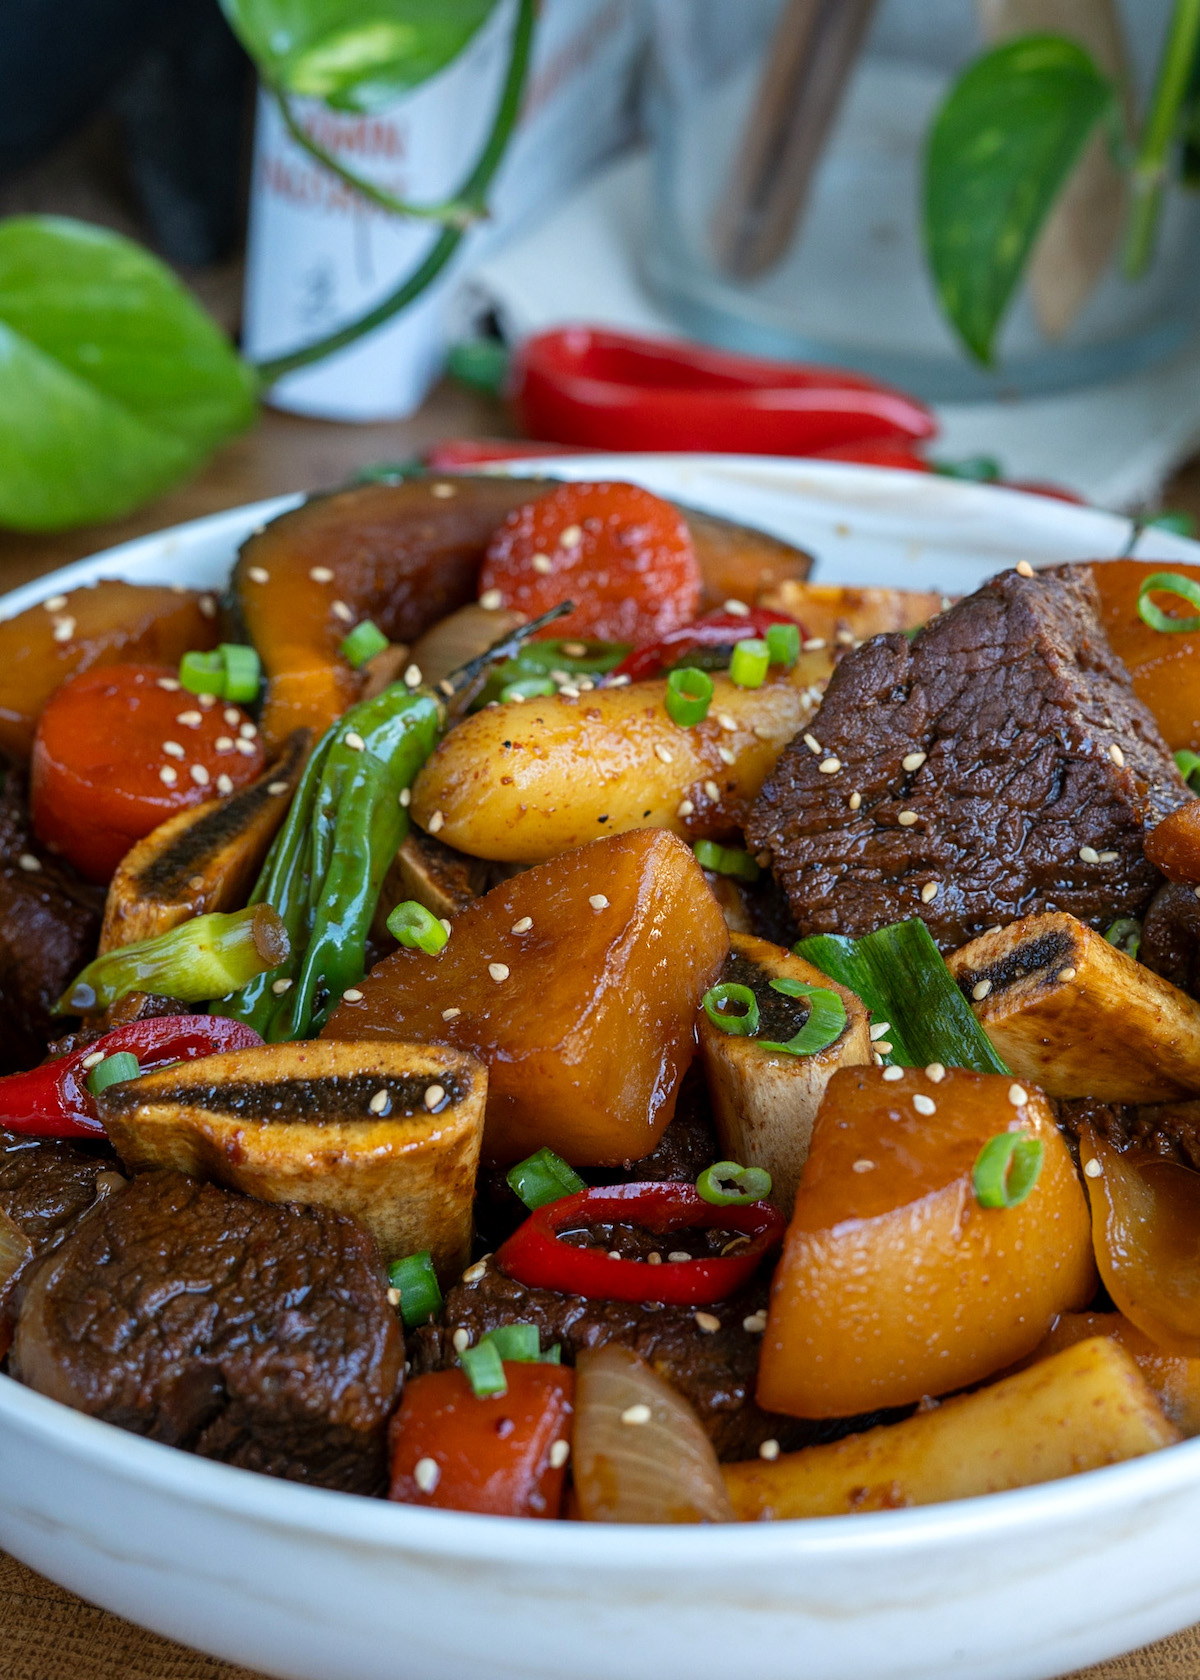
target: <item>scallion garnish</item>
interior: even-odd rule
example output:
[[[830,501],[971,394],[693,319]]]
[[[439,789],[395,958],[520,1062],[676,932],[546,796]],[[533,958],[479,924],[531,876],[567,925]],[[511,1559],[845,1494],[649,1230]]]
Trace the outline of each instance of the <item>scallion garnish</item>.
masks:
[[[753,857],[742,848],[724,847],[712,841],[702,840],[694,843],[693,848],[694,854],[701,867],[717,873],[750,881],[756,880],[761,872],[759,866]]]
[[[987,1208],[1012,1208],[1026,1200],[1036,1185],[1043,1163],[1045,1149],[1041,1140],[1021,1131],[999,1133],[985,1143],[976,1159],[972,1174],[974,1192],[980,1205]]]
[[[796,663],[800,650],[800,627],[794,623],[775,623],[768,626],[765,636],[771,664],[782,664],[789,668]]]
[[[832,990],[807,985],[789,977],[779,977],[768,982],[772,989],[786,996],[807,999],[810,1005],[810,1015],[797,1033],[788,1042],[758,1041],[763,1049],[797,1056],[813,1054],[833,1044],[846,1026],[846,1012],[841,998]]]
[[[507,1393],[507,1383],[500,1353],[492,1340],[486,1338],[475,1346],[464,1349],[460,1355],[460,1362],[476,1397],[502,1396]]]
[[[505,1181],[530,1211],[585,1189],[586,1185],[565,1160],[546,1147],[509,1169]]]
[[[760,1017],[759,1005],[753,991],[747,986],[724,981],[709,989],[702,999],[703,1007],[710,1021],[721,1030],[734,1036],[752,1036],[758,1029]],[[740,1014],[727,1012],[729,1004],[739,1006],[745,1012]]]
[[[357,670],[369,660],[388,648],[390,644],[383,632],[368,618],[359,622],[341,642],[339,652]]]
[[[537,1326],[530,1323],[516,1323],[497,1326],[487,1332],[481,1339],[481,1343],[490,1343],[494,1346],[502,1361],[507,1360],[522,1362],[538,1362],[540,1357],[540,1334]]]
[[[744,688],[756,688],[762,685],[767,675],[771,659],[767,641],[755,638],[749,638],[734,644],[729,671],[730,678],[737,685]]]
[[[535,676],[516,680],[505,685],[500,691],[498,697],[501,703],[506,703],[553,695],[557,692],[557,684],[549,677],[539,677]]]
[[[99,1096],[109,1085],[139,1077],[140,1067],[137,1058],[132,1052],[120,1051],[107,1056],[91,1069],[87,1081],[87,1087],[92,1096]]]
[[[179,684],[189,692],[239,703],[251,702],[257,698],[261,680],[261,662],[254,648],[244,644],[222,643],[215,652],[188,651],[182,656],[179,669]]]
[[[667,678],[666,709],[673,722],[680,727],[691,727],[703,721],[707,715],[713,694],[713,682],[708,673],[693,666],[672,669]]]
[[[223,697],[224,685],[224,662],[219,652],[187,651],[182,657],[179,668],[179,680],[183,688],[192,693],[213,695],[218,698]]]
[[[1173,633],[1190,633],[1200,630],[1200,616],[1186,617],[1174,617],[1163,611],[1150,597],[1152,593],[1172,595],[1186,602],[1193,608],[1200,609],[1200,583],[1179,573],[1167,572],[1155,572],[1146,578],[1139,589],[1137,604],[1138,615],[1148,626],[1157,631]]]
[[[1196,792],[1196,786],[1192,779],[1200,766],[1200,755],[1189,749],[1184,749],[1174,753],[1174,758],[1181,777]]]
[[[428,1322],[441,1310],[443,1299],[429,1251],[421,1251],[392,1262],[388,1274],[390,1286],[399,1291],[401,1317],[406,1328],[414,1328]]]
[[[1104,933],[1104,940],[1134,960],[1137,960],[1142,933],[1141,923],[1131,917],[1120,917],[1113,921]]]
[[[994,1049],[940,955],[924,923],[915,918],[882,929],[858,940],[836,935],[818,935],[799,941],[793,951],[859,997],[877,1021],[888,1021],[889,1052],[878,1051],[886,1060],[901,1066],[925,1067],[934,1062],[981,1072],[1005,1074],[1010,1071]]]
[[[386,921],[387,929],[402,947],[419,949],[427,954],[436,954],[446,945],[448,937],[447,929],[427,908],[416,901],[404,901],[393,909]]]
[[[739,1206],[762,1200],[769,1195],[772,1187],[771,1173],[756,1167],[743,1167],[737,1163],[725,1161],[716,1163],[703,1171],[696,1182],[697,1193],[706,1201],[717,1206]]]

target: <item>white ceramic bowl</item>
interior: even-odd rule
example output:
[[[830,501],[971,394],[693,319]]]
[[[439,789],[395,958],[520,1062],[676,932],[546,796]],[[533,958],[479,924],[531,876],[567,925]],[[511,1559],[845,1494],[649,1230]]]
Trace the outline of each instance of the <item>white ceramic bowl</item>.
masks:
[[[526,1523],[417,1509],[296,1486],[189,1456],[97,1423],[0,1377],[0,1546],[93,1601],[208,1652],[294,1680],[756,1680],[1042,1680],[1153,1640],[1200,1618],[1200,1439],[1128,1464],[1049,1485],[922,1510],[699,1530]],[[1001,566],[1113,556],[1126,545],[1128,521],[1016,493],[875,469],[739,458],[614,457],[546,462],[560,476],[619,476],[777,532],[815,550],[821,578],[967,590]],[[232,511],[115,549],[13,592],[0,614],[97,577],[219,585],[238,543],[252,528],[296,500],[292,497]],[[1138,558],[1200,561],[1200,546],[1153,531],[1138,544]]]

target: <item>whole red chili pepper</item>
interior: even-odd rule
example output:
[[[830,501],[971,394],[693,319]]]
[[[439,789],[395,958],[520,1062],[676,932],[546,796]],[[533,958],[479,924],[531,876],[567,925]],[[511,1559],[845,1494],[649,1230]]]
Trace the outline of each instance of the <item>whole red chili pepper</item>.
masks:
[[[691,1184],[654,1181],[588,1189],[540,1206],[501,1246],[495,1256],[498,1267],[521,1284],[590,1298],[698,1306],[724,1299],[748,1281],[765,1254],[782,1239],[786,1221],[769,1202],[716,1206],[702,1198]],[[594,1223],[635,1223],[658,1235],[688,1229],[716,1228],[745,1234],[752,1240],[728,1254],[651,1265],[642,1261],[612,1257],[604,1248],[580,1248],[559,1239],[558,1233]]]
[[[626,676],[633,680],[649,678],[677,665],[698,647],[731,646],[744,639],[763,636],[771,624],[794,623],[787,615],[768,609],[757,607],[739,615],[723,611],[714,611],[681,626],[653,643],[631,652],[609,676]]]
[[[143,1073],[178,1061],[198,1059],[224,1051],[248,1048],[262,1044],[259,1034],[241,1022],[218,1016],[187,1015],[151,1018],[118,1027],[94,1041],[31,1070],[0,1079],[0,1129],[45,1137],[84,1137],[104,1134],[93,1097],[87,1088],[89,1072],[100,1060],[122,1051],[133,1053]]]

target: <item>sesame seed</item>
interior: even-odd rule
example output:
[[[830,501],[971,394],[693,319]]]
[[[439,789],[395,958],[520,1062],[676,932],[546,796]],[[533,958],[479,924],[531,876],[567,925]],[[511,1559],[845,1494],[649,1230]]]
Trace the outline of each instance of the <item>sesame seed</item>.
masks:
[[[830,775],[838,773],[842,768],[840,759],[835,756],[830,756],[822,761],[818,767],[819,773]]]
[[[564,528],[559,534],[558,541],[562,547],[574,547],[581,542],[583,534],[582,529],[577,523]]]
[[[454,1006],[450,1006],[441,1012],[443,1021],[448,1021],[457,1018],[462,1012],[461,1008]]]
[[[944,1065],[935,1061],[928,1065],[925,1069],[926,1077],[936,1084],[941,1082],[946,1077],[946,1069]]]
[[[427,825],[427,831],[431,834],[436,834],[443,828],[445,819],[442,812],[439,810],[433,812]]]
[[[732,716],[727,713],[722,713],[717,715],[717,722],[722,729],[729,732],[736,732],[739,726],[737,722]]]
[[[471,1343],[471,1335],[465,1327],[455,1328],[452,1338],[452,1345],[455,1351],[461,1354]]]
[[[872,1064],[878,1067],[884,1066],[883,1057],[877,1051],[872,1050],[871,1056]]]
[[[398,802],[401,807],[407,809],[411,803],[411,790],[408,786],[400,790],[398,798]]]
[[[918,817],[917,813],[911,810],[904,810],[899,813],[898,820],[900,826],[909,827],[913,825],[918,821]]]
[[[45,609],[52,613],[59,613],[67,606],[68,598],[66,594],[57,594],[46,599],[42,604]]]
[[[287,781],[273,781],[267,785],[267,791],[269,795],[276,796],[282,795],[288,791],[289,785]]]
[[[313,566],[309,571],[309,576],[311,580],[319,584],[327,584],[333,581],[334,573],[330,568],[323,566]]]
[[[560,685],[559,692],[562,696],[573,700],[580,698],[580,689],[572,683],[564,683]],[[661,754],[666,749],[658,748],[655,749]],[[669,754],[667,761],[669,761]]]
[[[839,629],[835,631],[835,640],[839,646],[855,646],[855,639],[852,633],[845,629]]]
[[[187,883],[190,890],[195,891],[201,890],[205,884],[205,879],[204,875],[198,873],[190,876]]]
[[[225,773],[220,773],[216,779],[216,786],[219,793],[225,796],[230,795],[234,789],[234,785],[232,779]]]
[[[659,760],[665,764],[669,764],[673,762],[673,755],[667,747],[661,743],[656,743],[654,749],[655,753]]]
[[[1102,1176],[1103,1172],[1102,1165],[1098,1158],[1092,1157],[1084,1165],[1083,1170],[1086,1177],[1094,1179]]]
[[[857,1174],[862,1174],[875,1170],[875,1162],[865,1158],[861,1158],[852,1163],[852,1171]]]
[[[502,606],[503,598],[500,589],[493,588],[486,591],[479,597],[479,606],[486,611],[496,611]]]
[[[703,785],[703,790],[706,796],[713,802],[719,802],[720,798],[720,789],[717,783],[713,780],[707,780]]]
[[[455,691],[454,686],[448,679],[442,679],[437,684],[438,690],[447,698],[453,697]]]
[[[443,917],[438,921],[448,936],[452,930],[450,919]]]
[[[204,765],[198,763],[190,766],[189,774],[192,780],[197,786],[208,786],[211,780],[210,773]]]
[[[557,1470],[562,1469],[566,1464],[570,1455],[570,1443],[564,1439],[559,1439],[552,1444],[549,1455],[549,1463],[551,1468]]]
[[[759,1458],[772,1463],[780,1456],[780,1445],[777,1439],[770,1438],[760,1443],[758,1450]]]
[[[355,752],[361,752],[365,751],[365,742],[362,736],[358,733],[354,731],[348,731],[344,737],[344,743],[347,748]]]
[[[385,1089],[380,1089],[371,1098],[368,1105],[370,1112],[380,1115],[386,1112],[390,1103],[389,1092]]]
[[[1090,846],[1086,845],[1079,848],[1078,856],[1080,860],[1087,864],[1094,864],[1100,862],[1100,856],[1097,850]]]
[[[90,1069],[96,1066],[105,1059],[105,1051],[93,1051],[83,1058],[81,1065],[84,1069]]]
[[[667,1258],[670,1263],[683,1263],[690,1262],[692,1258],[691,1252],[676,1250],[669,1252]]]
[[[628,686],[632,680],[628,674],[622,673],[605,679],[606,686],[612,687]]]
[[[527,915],[520,918],[512,925],[511,932],[515,935],[519,935],[529,931],[533,925],[532,917]]]
[[[686,798],[682,800],[677,808],[677,816],[681,818],[685,818],[694,814],[695,808],[693,801]]]
[[[749,1334],[760,1334],[765,1331],[767,1320],[765,1312],[759,1311],[746,1316],[743,1320],[743,1330]]]
[[[1028,1101],[1028,1095],[1024,1087],[1014,1082],[1009,1088],[1007,1093],[1008,1099],[1013,1106],[1019,1107],[1025,1105]]]
[[[774,733],[768,726],[759,724],[754,726],[752,732],[756,738],[766,741],[770,741],[774,739]]]
[[[410,664],[406,669],[403,676],[404,684],[411,689],[415,689],[422,682],[422,674],[420,668],[415,664]]]
[[[462,1282],[470,1284],[478,1282],[485,1276],[487,1270],[486,1259],[482,1259],[467,1268],[462,1275]]]
[[[849,795],[848,804],[850,810],[856,811],[860,808],[862,801],[862,796],[857,790]]]
[[[433,1458],[426,1456],[418,1460],[414,1469],[414,1479],[420,1492],[431,1494],[437,1487],[441,1474],[440,1466]]]
[[[176,770],[170,765],[166,765],[161,768],[159,772],[159,778],[166,786],[170,787],[176,785],[178,778]]]
[[[256,725],[251,722],[247,721],[240,724],[238,730],[239,737],[246,740],[252,740],[257,736],[258,732]]]
[[[241,721],[241,713],[237,707],[230,706],[224,709],[223,714],[223,718],[226,724],[231,728],[238,727]]]
[[[387,1293],[387,1299],[389,1304],[393,1307],[398,1307],[401,1302],[401,1290],[393,1286],[388,1288]]]
[[[1200,900],[1200,886],[1197,886],[1192,889],[1195,896]]]
[[[890,1029],[890,1022],[883,1021],[878,1023],[872,1024],[869,1030],[871,1040],[883,1038]]]
[[[1077,969],[1073,966],[1067,966],[1059,971],[1057,978],[1060,982],[1067,982],[1074,979],[1077,974]]]
[[[209,619],[215,618],[217,610],[216,602],[211,595],[202,595],[197,603],[200,614]]]
[[[983,979],[976,983],[972,988],[972,999],[976,1001],[981,1001],[989,995],[992,989],[992,982],[988,979]]]
[[[723,610],[727,613],[739,617],[749,617],[751,609],[747,604],[734,598],[730,598],[723,603]]]
[[[939,889],[939,883],[935,882],[929,882],[921,887],[920,896],[922,902],[927,904],[933,901],[937,896]]]
[[[158,687],[168,692],[174,692],[179,691],[181,686],[177,679],[167,677],[156,679]]]
[[[804,651],[818,651],[824,649],[826,645],[826,640],[822,637],[814,637],[803,640],[802,647]]]
[[[293,986],[294,982],[291,978],[281,977],[272,982],[271,990],[276,995],[280,996],[287,992]]]
[[[19,867],[26,873],[37,873],[42,871],[42,864],[36,856],[28,852],[23,852],[18,859]]]
[[[424,1095],[424,1103],[426,1108],[431,1111],[435,1109],[445,1100],[446,1092],[440,1084],[434,1083],[426,1088]]]
[[[1017,563],[1016,570],[1021,577],[1030,578],[1034,577],[1034,570],[1028,561],[1022,560]]]
[[[339,599],[331,602],[330,612],[343,623],[350,624],[355,623],[355,614],[352,608],[345,602]]]
[[[203,714],[198,710],[189,710],[177,715],[175,721],[187,727],[196,728],[203,723]]]
[[[736,754],[729,748],[721,744],[717,749],[719,758],[727,765],[731,766],[736,763]]]
[[[626,1425],[639,1426],[647,1424],[651,1421],[652,1415],[650,1406],[644,1403],[637,1403],[623,1410],[620,1415],[621,1422]]]
[[[260,566],[250,566],[247,571],[248,578],[251,582],[261,585],[269,582],[269,572],[264,568]]]
[[[806,733],[803,738],[805,744],[814,755],[820,755],[823,750],[820,744],[814,736],[810,733]]]
[[[488,972],[493,981],[500,983],[508,979],[510,975],[510,969],[508,965],[498,962],[493,962],[488,965]]]
[[[922,751],[915,751],[904,756],[902,760],[902,766],[905,771],[910,772],[917,770],[926,762],[927,755]]]
[[[186,756],[185,748],[180,744],[172,740],[167,740],[162,743],[162,750],[168,756],[180,760],[184,759]]]
[[[202,710],[211,710],[216,701],[216,695],[209,693],[203,693],[196,696],[197,703]]]
[[[890,1054],[893,1049],[893,1044],[887,1040],[881,1039],[875,1042],[877,1050],[883,1055]]]
[[[657,1251],[651,1250],[646,1257],[646,1263],[652,1265],[659,1265],[663,1264],[662,1254]]]
[[[351,987],[343,990],[342,997],[344,1001],[353,1002],[357,1002],[362,1000],[364,994],[358,987]]]
[[[443,482],[438,482],[430,487],[430,494],[436,499],[452,499],[457,493],[456,486]]]
[[[76,627],[76,620],[69,616],[58,620],[54,625],[52,633],[53,639],[56,643],[65,643],[73,637]]]
[[[930,1116],[936,1112],[936,1104],[932,1099],[921,1093],[916,1093],[913,1098],[913,1104],[916,1112],[924,1116]]]
[[[1110,850],[1099,853],[1099,860],[1102,864],[1118,860],[1120,853],[1115,850]]]
[[[885,1069],[882,1076],[885,1081],[890,1082],[894,1082],[903,1078],[904,1070],[903,1068],[892,1066]]]
[[[1108,750],[1109,756],[1112,762],[1119,767],[1124,767],[1125,763],[1125,756],[1120,746],[1115,742],[1110,745]]]
[[[717,1316],[706,1311],[698,1311],[693,1315],[695,1323],[702,1333],[711,1334],[717,1332],[721,1327],[721,1321]]]
[[[530,563],[534,571],[542,575],[549,574],[553,569],[553,563],[549,556],[543,553],[537,553],[532,558]]]
[[[609,900],[607,896],[603,894],[595,894],[590,896],[588,901],[593,910],[599,911],[609,907]]]

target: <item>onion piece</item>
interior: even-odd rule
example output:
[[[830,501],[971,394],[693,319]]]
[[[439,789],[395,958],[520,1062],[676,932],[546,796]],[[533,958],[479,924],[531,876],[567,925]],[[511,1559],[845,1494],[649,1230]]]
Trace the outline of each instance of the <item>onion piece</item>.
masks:
[[[1094,1249],[1101,1278],[1118,1309],[1161,1348],[1191,1358],[1200,1357],[1200,1174],[1169,1160],[1123,1156],[1087,1126],[1080,1133],[1080,1156],[1091,1205]]]
[[[0,1208],[0,1305],[6,1301],[21,1272],[33,1255],[33,1246],[29,1238],[4,1210]]]
[[[736,1520],[714,1450],[692,1407],[643,1360],[626,1348],[614,1344],[579,1352],[576,1364],[576,1406],[573,1439],[574,1486],[581,1516],[590,1521],[636,1523],[676,1523],[725,1522]]]

